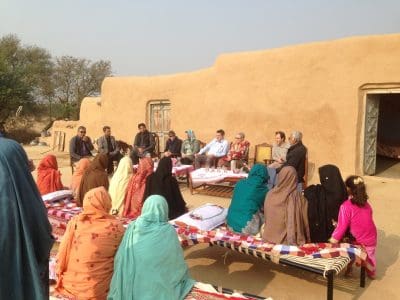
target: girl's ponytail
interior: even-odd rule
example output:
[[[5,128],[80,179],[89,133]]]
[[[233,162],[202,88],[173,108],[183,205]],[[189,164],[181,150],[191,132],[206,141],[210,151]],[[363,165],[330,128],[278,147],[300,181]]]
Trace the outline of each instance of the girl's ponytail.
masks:
[[[366,186],[362,177],[361,177],[353,175],[347,178],[345,182],[346,187],[350,190],[351,194],[351,202],[356,205],[360,207],[363,207],[366,203],[368,199],[368,196],[366,192]]]

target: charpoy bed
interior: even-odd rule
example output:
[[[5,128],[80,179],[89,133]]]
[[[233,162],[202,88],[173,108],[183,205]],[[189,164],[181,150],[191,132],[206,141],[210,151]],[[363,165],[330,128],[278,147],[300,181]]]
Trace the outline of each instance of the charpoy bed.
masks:
[[[334,276],[339,274],[351,261],[361,266],[360,287],[365,287],[365,268],[368,267],[366,253],[362,247],[345,243],[337,244],[322,243],[314,244],[306,244],[300,247],[265,243],[259,238],[255,237],[231,232],[225,226],[221,226],[213,230],[207,231],[200,230],[191,226],[182,226],[181,222],[179,225],[174,225],[180,241],[183,246],[188,246],[202,243],[206,243],[223,247],[245,254],[253,256],[276,263],[293,267],[321,275],[327,279],[327,299],[333,299],[333,290]]]

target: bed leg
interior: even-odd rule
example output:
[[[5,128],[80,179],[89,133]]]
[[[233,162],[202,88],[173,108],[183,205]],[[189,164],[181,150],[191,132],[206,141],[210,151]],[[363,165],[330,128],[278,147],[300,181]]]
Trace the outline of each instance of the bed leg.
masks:
[[[360,287],[364,287],[363,288],[365,287],[366,271],[365,266],[361,266],[360,275]]]
[[[329,272],[327,275],[327,300],[333,300],[333,280],[334,272]]]

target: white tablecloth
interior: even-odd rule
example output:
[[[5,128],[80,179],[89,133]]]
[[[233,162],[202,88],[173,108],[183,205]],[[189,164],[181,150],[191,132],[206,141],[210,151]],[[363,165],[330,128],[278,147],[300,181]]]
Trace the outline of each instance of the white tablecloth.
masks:
[[[190,173],[194,168],[192,165],[183,165],[179,166],[174,166],[172,170],[172,174],[176,176],[180,176],[185,175]],[[138,169],[138,165],[137,164],[132,167],[137,170]],[[156,171],[157,165],[156,163],[153,170]]]
[[[211,184],[223,181],[225,178],[230,177],[239,178],[239,179],[243,178],[247,178],[248,174],[246,173],[234,173],[234,172],[230,170],[214,169],[209,169],[207,172],[205,168],[200,168],[190,173],[192,181],[193,187],[199,186],[199,185],[207,183],[207,184]]]

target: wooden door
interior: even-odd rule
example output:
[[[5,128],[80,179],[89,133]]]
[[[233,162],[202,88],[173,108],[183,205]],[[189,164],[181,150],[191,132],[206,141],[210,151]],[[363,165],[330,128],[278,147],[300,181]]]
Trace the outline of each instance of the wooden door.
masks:
[[[160,152],[164,152],[165,144],[168,138],[168,132],[171,128],[170,125],[171,122],[170,117],[170,102],[167,100],[158,100],[154,101],[150,101],[148,105],[149,127],[149,131],[156,133],[159,137],[160,148]]]

